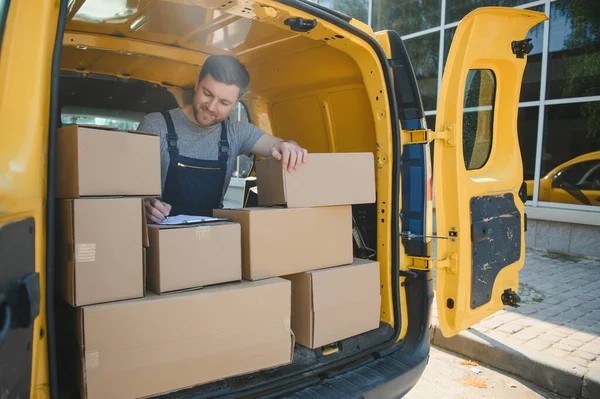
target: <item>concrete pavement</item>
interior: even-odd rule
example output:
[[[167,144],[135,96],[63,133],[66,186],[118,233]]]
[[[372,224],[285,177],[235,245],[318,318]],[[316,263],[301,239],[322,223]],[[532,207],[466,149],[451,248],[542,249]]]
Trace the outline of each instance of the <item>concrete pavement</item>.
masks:
[[[522,272],[519,294],[522,300],[520,308],[509,308],[495,314],[455,337],[448,339],[443,337],[437,326],[437,307],[434,308],[432,343],[522,377],[542,387],[563,395],[590,398],[600,398],[600,261],[596,259],[577,258],[527,249],[525,266]]]
[[[566,397],[551,393],[533,384],[515,376],[479,364],[454,353],[433,347],[430,354],[430,360],[423,374],[415,386],[404,398],[409,399],[479,399],[483,398],[506,399],[561,399]]]

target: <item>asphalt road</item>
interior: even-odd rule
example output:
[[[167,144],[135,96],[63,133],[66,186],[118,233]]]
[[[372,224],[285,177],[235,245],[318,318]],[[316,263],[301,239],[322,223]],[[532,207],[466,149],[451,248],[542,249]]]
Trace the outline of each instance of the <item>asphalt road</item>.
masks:
[[[404,398],[411,399],[477,399],[481,398],[508,399],[532,399],[537,398],[564,399],[564,397],[544,390],[526,381],[501,371],[480,365],[456,354],[432,347],[430,361],[423,375],[417,384]]]

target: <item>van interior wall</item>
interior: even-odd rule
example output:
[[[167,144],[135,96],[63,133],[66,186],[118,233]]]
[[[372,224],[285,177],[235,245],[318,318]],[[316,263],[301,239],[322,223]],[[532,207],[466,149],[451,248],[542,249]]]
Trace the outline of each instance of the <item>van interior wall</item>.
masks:
[[[286,57],[281,57],[264,62],[248,65],[252,82],[249,102],[264,102],[267,107],[271,133],[279,137],[296,141],[306,147],[309,152],[358,152],[365,151],[374,152],[376,148],[375,129],[371,108],[361,73],[355,61],[346,53],[326,45],[321,45]],[[251,107],[254,122],[265,117],[257,114],[266,107]]]

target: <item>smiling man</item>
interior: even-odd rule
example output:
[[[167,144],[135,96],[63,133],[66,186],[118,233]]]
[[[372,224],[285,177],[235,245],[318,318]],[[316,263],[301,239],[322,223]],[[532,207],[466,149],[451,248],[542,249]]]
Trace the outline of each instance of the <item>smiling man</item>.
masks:
[[[272,157],[281,161],[282,167],[292,172],[307,161],[307,151],[292,141],[285,141],[267,134],[250,123],[229,121],[228,114],[248,88],[249,76],[247,70],[234,56],[216,55],[208,58],[203,66],[195,85],[192,104],[160,113],[149,113],[139,125],[138,130],[159,134],[161,139],[161,159],[162,199],[146,198],[145,205],[149,221],[159,223],[169,215],[183,214],[212,216],[212,210],[220,207],[236,164],[237,155],[253,153],[263,157]]]

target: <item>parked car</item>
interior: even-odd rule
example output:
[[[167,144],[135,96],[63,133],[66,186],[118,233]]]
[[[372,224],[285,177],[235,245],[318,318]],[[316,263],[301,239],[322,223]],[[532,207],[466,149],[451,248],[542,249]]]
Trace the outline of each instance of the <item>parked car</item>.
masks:
[[[539,201],[564,203],[599,206],[600,204],[600,151],[596,151],[581,155],[559,165],[553,169],[540,179],[539,188]],[[534,180],[527,180],[527,194],[530,199],[533,197]]]

